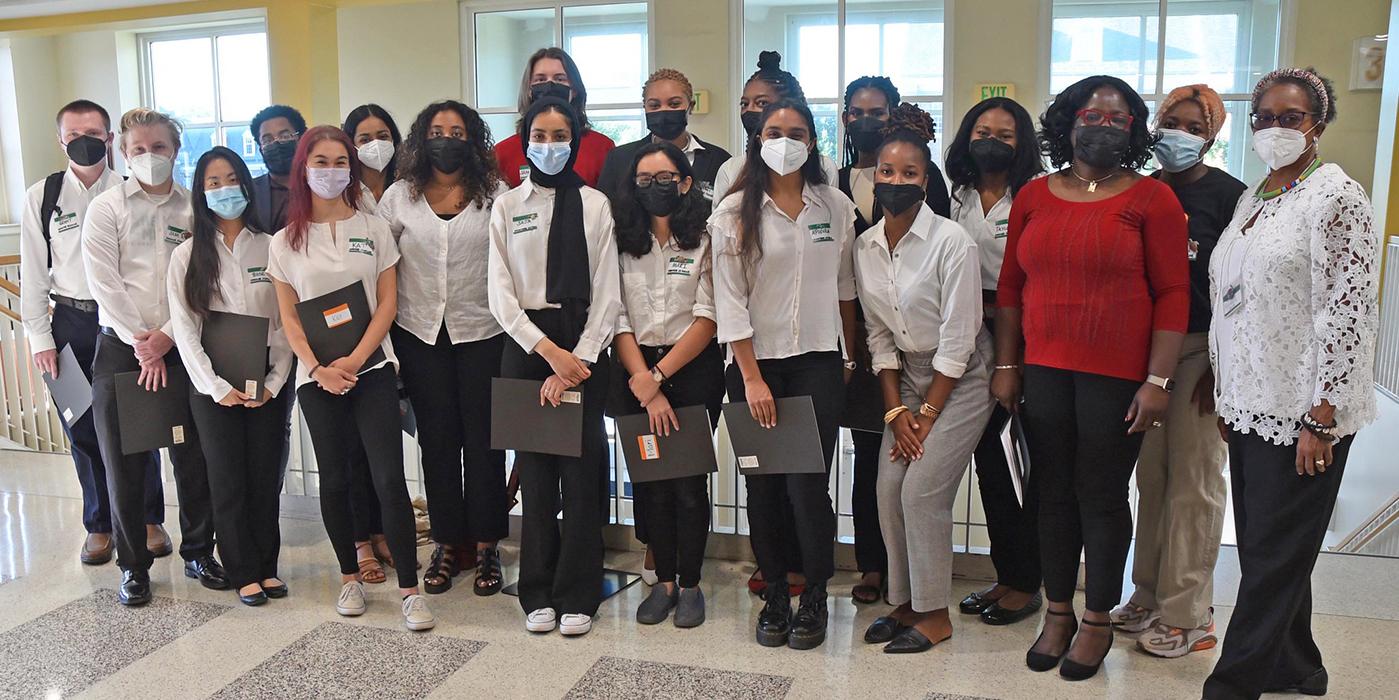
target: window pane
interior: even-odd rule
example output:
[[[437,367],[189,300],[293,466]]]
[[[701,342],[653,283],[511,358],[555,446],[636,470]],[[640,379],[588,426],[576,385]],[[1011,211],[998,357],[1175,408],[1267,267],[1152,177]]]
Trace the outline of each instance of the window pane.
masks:
[[[266,37],[264,32],[221,36],[217,38],[219,82],[221,117],[224,121],[239,121],[250,120],[255,113],[270,102],[268,59]]]
[[[942,2],[891,2],[887,0],[846,0],[845,83],[865,75],[888,75],[902,95],[941,95],[943,90],[944,31]]]
[[[555,45],[555,11],[550,8],[501,12],[475,14],[476,54],[476,101],[479,108],[504,107],[514,109],[517,104],[521,76],[530,55],[540,48]]]
[[[839,84],[837,41],[837,3],[828,1],[797,4],[789,0],[745,0],[744,7],[742,80],[746,80],[757,68],[757,60],[761,51],[772,50],[782,54],[782,68],[793,73],[800,82],[807,99],[839,98],[844,85]]]
[[[1051,56],[1051,91],[1057,93],[1080,79],[1093,75],[1106,74],[1119,77],[1140,92],[1148,93],[1156,90],[1158,43],[1159,5],[1155,0],[1132,2],[1105,0],[1056,0],[1053,4]],[[1180,53],[1167,50],[1167,58],[1177,57]]]
[[[947,145],[947,141],[956,131],[956,125],[949,125],[944,123],[943,104],[940,100],[935,102],[917,102],[918,106],[930,113],[934,121],[934,140],[929,145],[934,160],[941,169],[943,162],[943,151]]]
[[[224,126],[223,133],[223,142],[225,146],[239,154],[243,159],[254,177],[264,174],[266,170],[259,147],[247,124]]]
[[[494,143],[500,143],[515,133],[517,121],[520,117],[512,112],[507,114],[483,114],[482,117],[490,131]]]
[[[181,136],[182,146],[174,161],[173,175],[177,182],[188,188],[199,157],[215,145],[214,140],[217,129],[213,127],[203,127],[185,130]]]
[[[214,74],[211,38],[198,38],[150,42],[149,48],[153,109],[167,113],[186,123],[213,122],[216,118],[214,100]]]
[[[647,133],[642,108],[619,110],[589,110],[588,115],[592,129],[609,137],[617,144],[622,144],[638,140]]]
[[[1205,83],[1221,93],[1248,93],[1258,79],[1277,64],[1279,0],[1248,0],[1226,3],[1215,0],[1171,0],[1167,5],[1165,79],[1164,92],[1181,85]]]
[[[840,105],[834,103],[810,104],[815,123],[818,141],[817,145],[820,151],[840,167],[842,162],[842,151],[839,130],[839,119]]]
[[[565,48],[577,63],[588,91],[588,103],[596,104],[640,103],[642,86],[649,73],[647,16],[646,3],[619,4],[565,7],[563,11],[563,31]]]

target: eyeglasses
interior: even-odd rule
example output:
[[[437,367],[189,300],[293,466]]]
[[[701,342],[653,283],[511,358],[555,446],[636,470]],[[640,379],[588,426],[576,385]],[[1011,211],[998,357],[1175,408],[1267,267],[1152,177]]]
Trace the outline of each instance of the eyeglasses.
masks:
[[[635,185],[639,188],[645,188],[651,186],[653,182],[662,186],[677,182],[681,179],[681,175],[677,173],[668,171],[664,171],[651,175],[644,174],[636,176]]]
[[[1288,111],[1279,115],[1256,113],[1250,115],[1253,130],[1259,130],[1275,126],[1291,129],[1299,129],[1305,121],[1312,114],[1302,111]]]
[[[1079,109],[1075,114],[1077,118],[1086,126],[1109,126],[1124,130],[1129,129],[1134,121],[1134,117],[1128,114],[1117,112],[1110,113],[1090,108]]]
[[[263,136],[258,140],[261,147],[265,148],[275,143],[294,142],[301,136],[301,132],[287,131],[283,131],[276,134],[270,134]]]

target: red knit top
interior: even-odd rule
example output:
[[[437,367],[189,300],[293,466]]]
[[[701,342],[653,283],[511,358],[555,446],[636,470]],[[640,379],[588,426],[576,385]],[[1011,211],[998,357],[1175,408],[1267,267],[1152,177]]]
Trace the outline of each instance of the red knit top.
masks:
[[[1189,284],[1187,218],[1170,187],[1152,178],[1142,178],[1122,193],[1097,202],[1070,202],[1051,193],[1048,178],[1039,178],[1024,186],[1015,197],[1009,219],[1008,238],[998,286],[998,306],[1022,309],[1025,363],[1139,381],[1146,379],[1152,331],[1186,332],[1189,315]]]
[[[579,152],[573,169],[588,186],[596,187],[606,156],[616,146],[609,137],[592,129],[586,129],[580,139]],[[518,135],[512,135],[496,144],[495,153],[503,180],[512,188],[518,186],[522,182],[521,169],[527,167],[527,161],[522,149]]]

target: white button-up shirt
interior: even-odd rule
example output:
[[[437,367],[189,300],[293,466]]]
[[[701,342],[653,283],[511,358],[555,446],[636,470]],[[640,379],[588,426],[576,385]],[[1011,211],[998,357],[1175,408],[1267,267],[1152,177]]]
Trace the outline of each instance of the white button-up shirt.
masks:
[[[119,339],[129,345],[136,345],[135,333],[159,330],[173,339],[167,296],[167,271],[171,252],[190,235],[191,211],[188,191],[176,182],[167,196],[148,195],[134,178],[97,196],[89,206],[83,227],[82,243],[84,263],[92,296],[99,303],[99,323],[115,330]]]
[[[739,253],[739,209],[742,193],[726,196],[708,221],[713,249],[715,301],[719,342],[726,343],[752,338],[756,359],[779,359],[811,352],[834,351],[842,348],[842,323],[838,302],[855,300],[856,288],[852,256],[855,214],[853,203],[837,189],[827,185],[805,186],[802,192],[804,207],[794,221],[765,193],[759,215],[761,254],[748,263]]]
[[[861,303],[865,314],[873,370],[901,369],[898,352],[934,352],[933,369],[951,378],[961,378],[974,351],[982,323],[980,262],[975,241],[959,224],[937,215],[923,202],[914,222],[891,253],[885,233],[886,216],[857,239],[855,262]]]
[[[413,195],[408,182],[399,180],[387,189],[376,213],[386,220],[400,250],[397,324],[428,345],[435,344],[444,322],[452,344],[483,340],[500,334],[502,330],[490,311],[487,292],[490,209],[470,203],[452,219],[444,221],[432,209],[425,197]],[[502,183],[492,197],[497,198],[509,189]]]
[[[87,209],[97,195],[122,184],[122,178],[110,169],[105,170],[91,188],[85,187],[69,166],[65,173],[57,205],[50,219],[50,243],[44,241],[40,217],[45,182],[41,180],[28,189],[21,218],[20,241],[21,265],[21,314],[32,353],[56,349],[50,322],[50,293],[81,300],[92,299],[82,258],[81,231]],[[50,249],[52,253],[52,267],[47,267]]]
[[[555,190],[527,181],[497,198],[491,212],[488,303],[491,311],[499,324],[522,349],[529,353],[546,336],[527,316],[526,311],[560,307],[546,302],[547,246],[554,205]],[[573,354],[583,361],[596,363],[599,352],[612,341],[621,304],[618,263],[612,213],[606,196],[592,187],[580,187],[585,232],[589,253],[588,264],[592,280],[590,305],[585,326]]]
[[[649,347],[668,347],[676,344],[697,318],[715,319],[709,239],[706,234],[697,248],[682,251],[674,235],[663,246],[653,238],[651,249],[640,258],[620,252],[623,307],[618,319],[618,333],[633,333],[638,344]]]
[[[301,302],[339,290],[355,282],[363,284],[371,315],[377,308],[377,288],[379,275],[399,261],[399,252],[386,222],[376,216],[359,211],[347,219],[336,222],[333,235],[330,223],[311,223],[300,251],[293,251],[287,241],[287,229],[279,230],[270,243],[268,257],[268,274],[274,279],[290,285]],[[361,373],[389,364],[398,365],[387,333],[381,344],[386,360],[375,365],[361,368]],[[309,368],[304,362],[297,365],[297,388],[310,381]],[[339,358],[317,358],[325,363]]]
[[[983,210],[979,192],[974,187],[956,188],[951,199],[951,218],[965,229],[977,246],[979,252],[981,269],[981,289],[996,291],[1005,250],[1012,200],[1009,190],[987,211]]]
[[[263,382],[274,397],[279,393],[287,380],[292,360],[292,353],[282,330],[278,301],[267,267],[271,235],[252,232],[244,228],[236,237],[232,249],[227,246],[221,233],[216,235],[215,247],[218,255],[219,274],[216,294],[210,297],[209,310],[269,318],[268,356],[271,367]],[[235,388],[216,374],[202,343],[203,319],[192,311],[187,302],[185,282],[194,241],[190,240],[176,247],[171,257],[167,282],[174,337],[194,389],[218,401]]]

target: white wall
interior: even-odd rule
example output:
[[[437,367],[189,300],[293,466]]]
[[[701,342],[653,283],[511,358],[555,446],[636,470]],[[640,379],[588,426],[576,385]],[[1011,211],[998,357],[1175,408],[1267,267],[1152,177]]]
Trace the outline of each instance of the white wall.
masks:
[[[415,115],[430,102],[446,98],[461,99],[461,44],[457,3],[451,0],[378,6],[339,8],[336,21],[339,49],[339,91],[341,120],[351,109],[368,102],[375,102],[389,111],[405,135]]]

